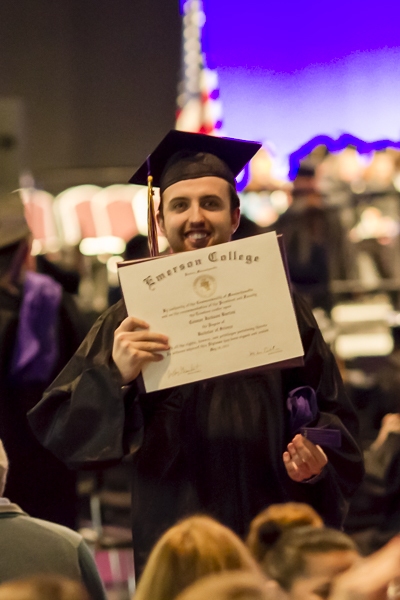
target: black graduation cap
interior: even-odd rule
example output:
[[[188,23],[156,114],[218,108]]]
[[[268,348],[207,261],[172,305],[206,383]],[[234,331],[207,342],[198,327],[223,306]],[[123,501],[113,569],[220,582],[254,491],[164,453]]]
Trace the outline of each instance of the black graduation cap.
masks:
[[[179,181],[210,176],[219,177],[227,181],[236,188],[235,178],[260,148],[261,144],[256,142],[206,135],[175,130],[171,130],[160,143],[136,172],[128,182],[135,184],[148,185],[148,201],[149,244],[151,256],[158,255],[157,235],[153,202],[152,185],[159,187],[161,193],[170,186]]]
[[[148,175],[153,176],[153,185],[161,188],[161,192],[174,183],[181,180],[212,175],[221,176],[225,179],[229,177],[233,181],[254,155],[261,147],[261,143],[230,138],[226,138],[175,130],[171,130],[165,137],[131,178],[130,183],[142,185],[148,185]],[[196,165],[186,176],[189,163]],[[211,155],[220,160],[213,163],[211,157],[205,155]],[[173,170],[173,175],[169,172]]]

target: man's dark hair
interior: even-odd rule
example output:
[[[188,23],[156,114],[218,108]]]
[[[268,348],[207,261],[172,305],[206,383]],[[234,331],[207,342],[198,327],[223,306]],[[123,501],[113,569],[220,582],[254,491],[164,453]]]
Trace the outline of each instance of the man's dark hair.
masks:
[[[240,207],[240,199],[237,192],[234,187],[230,184],[229,184],[230,204],[230,208],[232,213],[235,209]]]

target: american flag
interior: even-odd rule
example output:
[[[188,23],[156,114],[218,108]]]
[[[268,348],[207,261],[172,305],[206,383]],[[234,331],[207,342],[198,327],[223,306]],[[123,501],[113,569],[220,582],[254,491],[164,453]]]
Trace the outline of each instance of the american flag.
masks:
[[[204,12],[202,0],[182,0],[181,5],[181,10],[183,17],[182,79],[179,85],[177,103],[176,129],[181,130],[218,136],[223,135],[222,126],[222,105],[220,99],[217,71],[207,68],[202,46],[202,32],[206,17]]]

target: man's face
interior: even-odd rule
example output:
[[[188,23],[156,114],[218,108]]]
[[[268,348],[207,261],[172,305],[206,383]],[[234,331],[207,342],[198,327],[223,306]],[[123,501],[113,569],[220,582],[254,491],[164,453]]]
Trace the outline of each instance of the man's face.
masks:
[[[329,597],[331,586],[335,577],[350,568],[359,558],[358,552],[351,550],[335,550],[335,551],[312,553],[307,553],[305,556],[306,569],[303,575],[295,579],[289,593],[289,600],[324,600]]]
[[[173,252],[180,252],[207,247],[229,241],[231,236],[238,226],[240,217],[240,208],[231,211],[230,202],[229,186],[228,182],[218,177],[209,176],[200,178],[180,181],[168,187],[163,194],[163,215],[157,213],[157,218],[161,231],[166,237]]]

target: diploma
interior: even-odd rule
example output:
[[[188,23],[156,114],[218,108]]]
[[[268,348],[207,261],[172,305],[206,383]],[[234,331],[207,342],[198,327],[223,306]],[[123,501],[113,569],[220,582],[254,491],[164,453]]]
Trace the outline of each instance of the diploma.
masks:
[[[119,277],[128,314],[144,320],[150,325],[150,329],[168,336],[170,347],[162,361],[146,365],[142,372],[145,389],[149,392],[205,379],[275,364],[280,365],[304,355],[286,274],[276,234],[272,232],[193,251],[169,255],[152,260],[122,262],[119,266]]]

